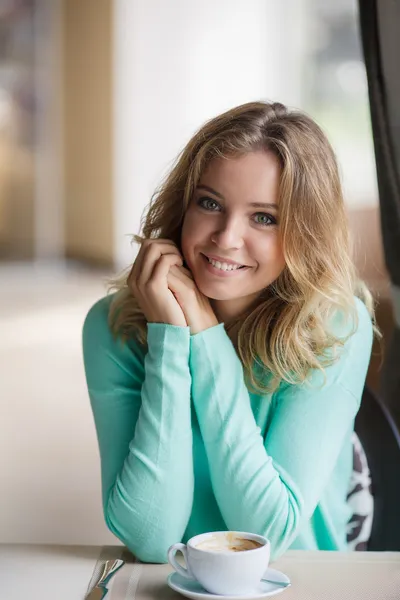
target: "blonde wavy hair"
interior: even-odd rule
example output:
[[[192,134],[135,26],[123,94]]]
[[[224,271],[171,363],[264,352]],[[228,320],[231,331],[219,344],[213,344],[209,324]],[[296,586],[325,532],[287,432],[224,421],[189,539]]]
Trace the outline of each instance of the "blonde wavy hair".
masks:
[[[281,382],[298,383],[306,381],[310,369],[323,369],[337,360],[337,351],[357,328],[357,314],[354,299],[355,294],[364,302],[371,316],[377,335],[372,298],[364,283],[357,279],[351,253],[347,220],[337,163],[333,149],[319,126],[304,113],[290,110],[280,103],[252,102],[234,108],[214,118],[201,127],[184,148],[172,169],[152,198],[142,222],[141,235],[133,238],[139,243],[148,238],[168,238],[180,248],[182,225],[186,209],[203,172],[213,158],[228,158],[259,150],[275,153],[281,165],[279,212],[279,228],[286,265],[280,276],[260,294],[259,302],[234,322],[226,324],[226,329],[236,348],[243,365],[248,382],[256,392],[273,392]],[[112,283],[112,289],[118,290],[111,304],[110,325],[115,334],[127,337],[134,335],[140,343],[146,344],[146,319],[127,285],[127,271]],[[339,309],[352,318],[353,327],[342,339],[330,332],[330,322]]]

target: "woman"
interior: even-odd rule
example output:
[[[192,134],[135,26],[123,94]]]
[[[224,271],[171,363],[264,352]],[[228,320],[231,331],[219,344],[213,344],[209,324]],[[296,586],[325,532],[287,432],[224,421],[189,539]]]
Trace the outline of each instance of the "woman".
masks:
[[[337,166],[331,146],[318,126],[304,114],[288,111],[282,104],[257,102],[239,106],[211,120],[191,139],[150,205],[144,224],[140,250],[129,275],[118,282],[118,292],[98,302],[87,315],[83,335],[85,369],[100,447],[104,513],[108,528],[143,561],[165,562],[169,545],[205,531],[228,529],[255,532],[269,537],[275,559],[287,548],[337,550],[346,549],[346,524],[350,515],[345,499],[352,469],[351,437],[369,363],[373,333],[371,298],[365,287],[357,281],[350,255],[347,226]]]

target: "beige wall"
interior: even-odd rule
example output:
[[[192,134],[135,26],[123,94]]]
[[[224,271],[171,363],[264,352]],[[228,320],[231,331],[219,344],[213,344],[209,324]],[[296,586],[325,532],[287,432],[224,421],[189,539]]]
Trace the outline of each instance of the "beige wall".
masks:
[[[64,44],[64,147],[65,215],[65,237],[66,253],[69,257],[87,259],[97,263],[113,264],[112,159],[112,0],[63,0]]]
[[[25,260],[33,258],[34,252],[34,196],[35,174],[35,158],[33,152],[2,133],[0,137],[0,258]]]
[[[385,351],[390,339],[394,325],[393,309],[390,288],[390,281],[386,270],[382,240],[379,207],[379,205],[354,208],[348,211],[350,228],[354,245],[354,258],[359,275],[365,282],[373,294],[376,304],[376,316],[377,324],[383,336],[382,341],[375,339],[367,377],[367,384],[378,393],[380,386],[381,372]]]

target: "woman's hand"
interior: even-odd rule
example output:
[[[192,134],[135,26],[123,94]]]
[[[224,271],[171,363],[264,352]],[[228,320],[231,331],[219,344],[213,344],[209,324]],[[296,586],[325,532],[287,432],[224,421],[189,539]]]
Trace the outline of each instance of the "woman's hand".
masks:
[[[218,324],[218,321],[207,297],[200,292],[189,270],[180,265],[173,265],[170,269],[167,277],[169,289],[172,291],[180,306],[184,314],[187,324],[190,328],[191,334],[195,334]]]
[[[128,278],[127,283],[138,302],[148,322],[171,324],[177,326],[186,327],[187,323],[182,309],[168,285],[168,275],[171,268],[177,268],[183,266],[183,259],[177,247],[172,241],[163,239],[151,239],[143,242]]]

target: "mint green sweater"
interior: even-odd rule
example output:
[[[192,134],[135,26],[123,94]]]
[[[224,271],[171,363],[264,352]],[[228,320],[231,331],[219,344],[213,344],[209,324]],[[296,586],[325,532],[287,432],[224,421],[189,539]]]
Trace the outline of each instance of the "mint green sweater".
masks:
[[[168,546],[203,532],[227,529],[254,532],[267,536],[272,543],[272,557],[276,558],[288,548],[335,550],[346,550],[346,524],[350,516],[346,497],[352,466],[351,436],[362,393],[371,352],[372,324],[365,306],[356,298],[359,321],[357,331],[346,343],[339,361],[326,369],[326,383],[320,371],[311,372],[308,384],[298,385],[282,384],[273,395],[256,395],[248,392],[244,380],[242,365],[222,323],[191,337],[189,329],[163,324],[148,324],[148,352],[133,339],[124,344],[113,336],[107,324],[111,295],[94,304],[84,323],[83,344],[86,376],[100,449],[104,516],[109,529],[140,559],[147,562],[166,562]],[[344,336],[350,324],[338,316],[333,324],[334,332]]]

